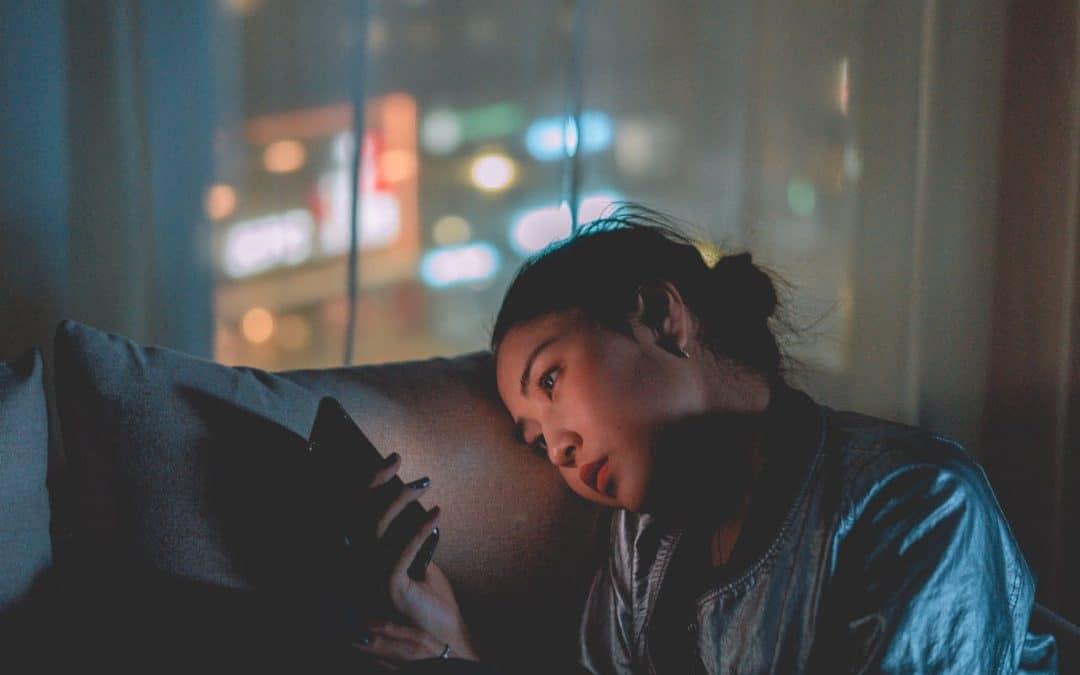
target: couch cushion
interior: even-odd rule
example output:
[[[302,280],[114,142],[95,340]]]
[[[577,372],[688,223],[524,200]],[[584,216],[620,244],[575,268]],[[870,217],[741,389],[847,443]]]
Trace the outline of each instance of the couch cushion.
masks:
[[[548,464],[513,439],[512,423],[496,397],[492,358],[486,353],[405,363],[276,373],[228,367],[166,349],[148,347],[67,320],[58,327],[55,350],[57,399],[67,457],[78,496],[73,549],[85,557],[124,555],[165,574],[235,589],[257,588],[258,584],[222,513],[220,458],[251,433],[260,435],[273,452],[247,448],[253,476],[266,483],[275,475],[287,475],[291,438],[307,437],[320,396],[336,396],[384,455],[396,450],[402,455],[402,479],[429,475],[433,483],[422,502],[443,507],[442,534],[435,559],[452,581],[479,648],[502,660],[536,652],[538,636],[553,645],[572,645],[580,603],[596,558],[596,538],[605,513],[574,496]],[[300,493],[281,481],[276,518],[286,516]],[[554,659],[569,655],[556,649],[548,653]],[[283,541],[281,550],[294,550],[293,542]]]
[[[0,613],[10,610],[26,597],[34,583],[51,562],[51,547],[49,530],[50,514],[46,482],[48,442],[47,411],[42,381],[42,362],[38,350],[31,350],[16,361],[0,364],[0,571]]]

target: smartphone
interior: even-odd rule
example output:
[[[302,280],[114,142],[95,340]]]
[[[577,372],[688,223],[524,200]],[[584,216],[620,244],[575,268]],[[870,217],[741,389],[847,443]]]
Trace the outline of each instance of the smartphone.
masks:
[[[314,464],[318,483],[324,486],[323,499],[330,502],[327,512],[330,527],[340,533],[341,545],[346,553],[364,563],[361,567],[369,570],[373,561],[378,563],[378,573],[387,573],[430,513],[415,500],[411,501],[395,519],[378,542],[373,541],[375,524],[371,518],[380,515],[366,512],[361,508],[367,486],[376,472],[385,465],[385,459],[337,400],[332,397],[323,397],[320,402],[309,438],[308,449]],[[438,532],[433,532],[427,538],[408,568],[408,575],[415,580],[423,580],[438,542]],[[388,494],[397,495],[405,485],[396,474],[389,483]]]

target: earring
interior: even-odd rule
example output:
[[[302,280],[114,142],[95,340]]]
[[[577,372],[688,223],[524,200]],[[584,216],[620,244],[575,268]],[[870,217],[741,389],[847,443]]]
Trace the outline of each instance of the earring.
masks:
[[[684,349],[679,346],[673,336],[666,336],[660,340],[660,346],[674,355],[684,359],[689,359],[690,357],[689,353]]]

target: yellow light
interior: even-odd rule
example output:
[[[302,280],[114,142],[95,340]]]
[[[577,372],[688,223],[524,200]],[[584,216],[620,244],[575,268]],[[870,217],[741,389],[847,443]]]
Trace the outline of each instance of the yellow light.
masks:
[[[714,266],[724,254],[723,249],[716,245],[707,241],[696,240],[693,242],[703,259],[709,267]]]
[[[448,246],[463,243],[469,239],[471,235],[471,227],[468,221],[461,216],[450,215],[442,217],[436,221],[432,227],[433,231],[433,238],[438,245],[443,246]]]
[[[401,182],[413,178],[417,169],[417,161],[414,153],[404,150],[389,150],[382,155],[379,161],[378,172],[384,179],[390,182]]]
[[[258,9],[261,4],[262,0],[226,0],[225,5],[234,15],[241,16],[246,16],[251,14]]]
[[[300,142],[293,140],[281,140],[270,144],[265,150],[263,156],[263,165],[268,172],[281,174],[294,172],[301,168],[306,160],[306,150]]]
[[[481,190],[492,192],[500,191],[510,186],[516,177],[517,168],[513,160],[501,153],[488,153],[477,157],[473,161],[470,168],[470,176],[473,183]]]
[[[216,221],[224,219],[230,216],[235,210],[237,203],[237,199],[235,191],[232,187],[226,184],[215,184],[208,190],[205,202],[205,209],[209,218]]]
[[[256,307],[247,311],[243,317],[241,326],[244,337],[250,342],[256,344],[261,344],[270,339],[274,332],[274,320],[272,315],[266,308]]]
[[[283,347],[292,350],[298,350],[306,348],[310,344],[311,336],[311,329],[309,323],[304,317],[296,315],[281,316],[277,324],[278,343]]]

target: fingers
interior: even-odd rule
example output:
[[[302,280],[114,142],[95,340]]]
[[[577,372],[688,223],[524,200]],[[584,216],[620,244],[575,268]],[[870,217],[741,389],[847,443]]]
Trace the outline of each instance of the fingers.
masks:
[[[387,459],[387,463],[380,469],[376,472],[369,483],[368,488],[373,489],[386,483],[396,474],[400,467],[400,455],[395,452],[390,455]]]
[[[359,641],[351,643],[356,649],[392,663],[399,663],[441,656],[445,646],[429,634],[420,629],[391,622],[376,622],[368,625],[369,637],[367,643]]]
[[[391,573],[392,578],[399,575],[405,575],[409,567],[425,541],[437,527],[441,511],[440,506],[434,506],[431,510],[428,517],[413,537],[405,547]]]
[[[377,521],[376,528],[376,538],[381,539],[394,520],[405,508],[408,503],[419,498],[430,486],[430,479],[424,477],[412,483],[407,484],[392,501]]]

